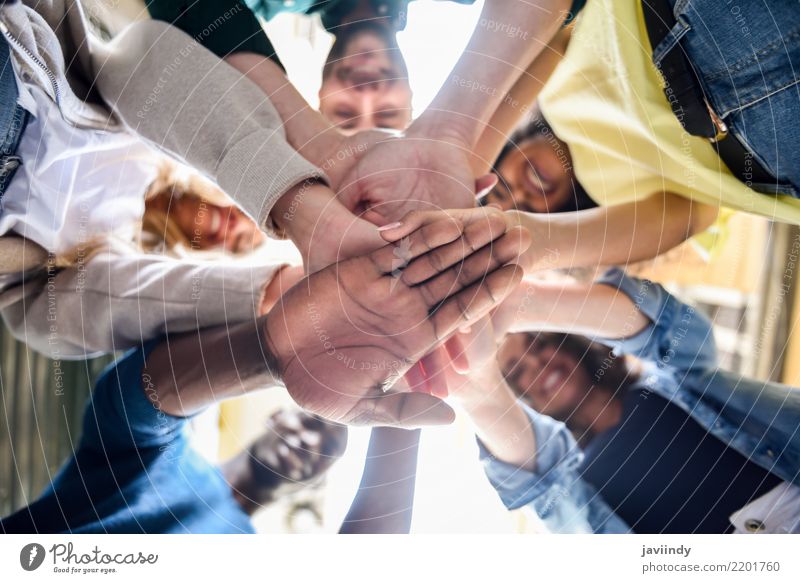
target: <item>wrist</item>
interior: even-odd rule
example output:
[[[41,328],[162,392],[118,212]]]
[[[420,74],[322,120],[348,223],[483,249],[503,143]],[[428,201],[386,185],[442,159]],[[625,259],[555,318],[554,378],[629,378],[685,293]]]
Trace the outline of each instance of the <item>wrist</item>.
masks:
[[[474,412],[492,409],[503,404],[497,402],[505,399],[497,399],[498,395],[502,396],[505,386],[505,381],[495,360],[491,360],[480,368],[471,370],[467,375],[468,379],[458,390],[451,393],[453,399],[463,409],[471,415]]]
[[[552,224],[546,214],[541,215],[515,210],[505,211],[512,226],[519,226],[528,231],[532,241],[531,246],[521,255],[520,264],[527,273],[555,269],[563,267],[560,249],[554,246],[550,246]]]
[[[478,131],[476,123],[466,117],[452,111],[432,109],[430,106],[408,129],[406,133],[406,137],[434,139],[438,141],[445,141],[468,151],[472,150],[477,139]]]
[[[349,166],[342,163],[345,158],[342,153],[346,148],[347,137],[334,126],[326,125],[317,127],[313,134],[306,134],[299,139],[290,137],[290,144],[307,160],[322,170],[329,179],[333,188],[337,189],[346,171]]]
[[[294,186],[276,201],[271,210],[269,217],[275,230],[280,236],[287,237],[295,243],[304,255],[314,226],[319,219],[325,203],[336,196],[320,179],[310,178]]]
[[[286,291],[302,279],[304,274],[302,266],[292,265],[282,265],[269,280],[264,283],[261,292],[258,315],[262,316],[268,313]]]
[[[274,310],[267,314],[261,317],[258,323],[259,335],[259,343],[265,366],[276,382],[282,382],[284,373],[288,359],[281,351],[278,341],[282,336],[279,330],[285,330],[285,324],[278,323],[277,330],[274,325],[275,321],[284,318],[283,314],[276,314]]]

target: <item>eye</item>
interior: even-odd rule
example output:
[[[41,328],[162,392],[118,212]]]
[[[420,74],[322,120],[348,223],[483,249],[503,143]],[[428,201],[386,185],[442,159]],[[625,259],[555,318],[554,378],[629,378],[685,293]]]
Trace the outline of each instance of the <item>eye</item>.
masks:
[[[395,110],[376,111],[375,115],[376,121],[376,127],[384,129],[404,129],[405,124],[400,111],[395,109]]]
[[[339,119],[346,120],[350,120],[357,117],[357,113],[352,110],[346,109],[338,109],[334,111],[334,116]]]

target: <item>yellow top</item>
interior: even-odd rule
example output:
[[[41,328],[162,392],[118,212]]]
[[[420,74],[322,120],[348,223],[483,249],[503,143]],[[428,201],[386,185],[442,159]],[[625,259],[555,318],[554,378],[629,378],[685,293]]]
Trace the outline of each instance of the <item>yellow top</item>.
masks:
[[[663,79],[652,62],[650,47],[639,0],[594,0],[589,2],[577,21],[565,56],[546,85],[540,97],[542,111],[558,136],[569,146],[577,179],[599,204],[610,205],[633,201],[661,192],[671,192],[708,205],[728,207],[757,214],[785,222],[800,224],[800,200],[791,197],[759,194],[731,175],[707,139],[692,136],[684,130],[673,113],[663,91]]]

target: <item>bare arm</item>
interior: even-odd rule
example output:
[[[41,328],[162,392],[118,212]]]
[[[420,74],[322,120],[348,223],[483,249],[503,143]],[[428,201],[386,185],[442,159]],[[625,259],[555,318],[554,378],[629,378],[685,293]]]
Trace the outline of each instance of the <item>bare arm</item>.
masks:
[[[241,395],[256,389],[280,383],[279,365],[264,339],[265,317],[230,326],[220,326],[168,337],[150,354],[146,364],[145,391],[152,400],[156,399],[164,413],[176,416],[188,416],[200,411],[214,402]]]
[[[635,302],[627,295],[608,285],[592,283],[558,282],[547,281],[543,282],[524,282],[495,312],[492,319],[496,332],[554,331],[613,339],[620,339],[637,334],[650,324],[650,319],[641,312]]]
[[[511,135],[520,122],[534,107],[539,93],[554,70],[563,57],[570,39],[571,27],[561,29],[523,73],[502,101],[478,140],[474,152],[473,168],[477,177],[489,171]]]
[[[340,534],[407,534],[410,530],[412,517],[420,430],[409,430],[383,427],[372,430],[366,461],[358,491],[340,528]]]
[[[570,6],[569,0],[540,0],[534,3],[493,0],[485,2],[479,21],[466,49],[432,103],[412,126],[414,132],[441,138],[451,138],[454,142],[470,147],[474,146],[489,121],[518,79],[556,34]],[[508,35],[511,26],[518,34]]]
[[[534,470],[536,463],[535,454],[537,445],[535,435],[527,416],[500,372],[496,360],[493,355],[482,368],[462,377],[461,384],[454,380],[449,381],[450,386],[454,387],[453,398],[468,415],[474,425],[477,436],[492,455],[503,462],[528,470]]]
[[[528,251],[523,264],[533,270],[604,265],[620,265],[652,258],[680,244],[690,237],[703,231],[716,219],[718,209],[669,193],[658,193],[639,201],[570,213],[540,214],[511,211],[521,225],[529,231],[535,243]]]
[[[298,246],[311,272],[340,258],[344,258],[369,251],[382,245],[382,241],[373,228],[364,221],[356,218],[337,198],[333,190],[320,183],[309,182],[283,195],[275,204],[270,215],[271,223],[279,232],[284,233]],[[306,159],[322,169],[335,188],[363,150],[358,145],[363,138],[346,138],[318,112],[310,107],[273,61],[255,53],[235,53],[225,58],[226,62],[245,75],[263,91],[282,119],[289,144]]]

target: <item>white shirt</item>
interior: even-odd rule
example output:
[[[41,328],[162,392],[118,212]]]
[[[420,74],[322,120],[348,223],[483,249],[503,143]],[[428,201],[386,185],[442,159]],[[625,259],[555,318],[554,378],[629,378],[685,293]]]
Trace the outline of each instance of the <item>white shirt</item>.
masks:
[[[800,533],[800,489],[797,485],[783,482],[765,494],[751,502],[730,516],[731,523],[735,528],[735,533],[754,533],[775,534]]]
[[[17,76],[20,91],[19,104],[33,114],[20,141],[17,154],[24,160],[3,195],[0,216],[0,235],[13,231],[37,243],[51,252],[58,254],[76,250],[80,246],[97,238],[114,235],[129,239],[134,235],[144,211],[144,191],[156,174],[154,158],[148,147],[135,136],[128,134],[75,128],[63,119],[56,104],[36,86],[20,82]]]

